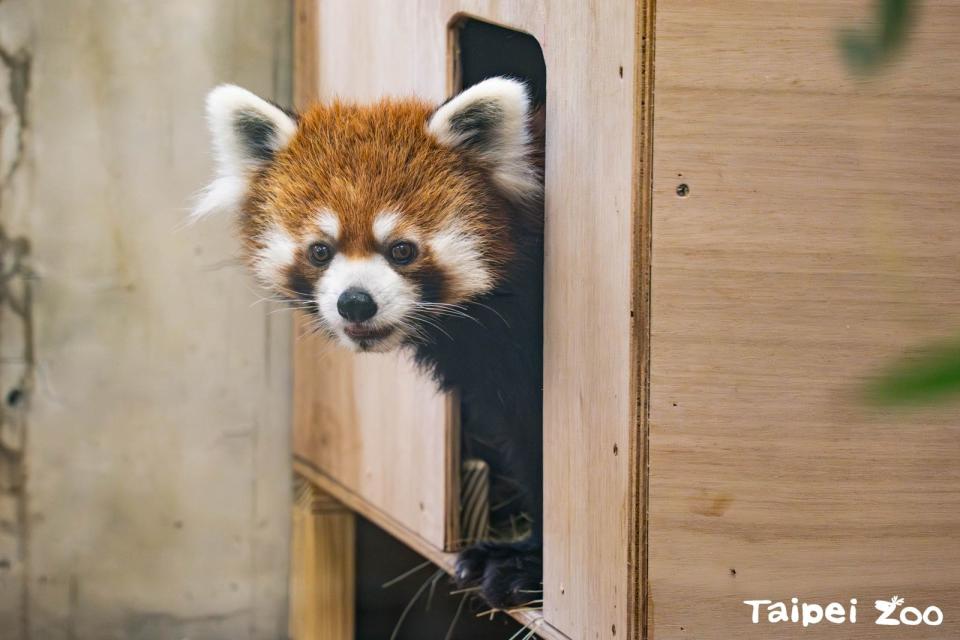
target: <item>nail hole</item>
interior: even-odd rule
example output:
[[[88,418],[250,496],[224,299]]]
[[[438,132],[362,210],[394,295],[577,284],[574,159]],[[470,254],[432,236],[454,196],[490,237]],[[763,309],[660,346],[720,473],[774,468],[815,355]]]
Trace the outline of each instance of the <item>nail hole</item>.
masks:
[[[736,570],[735,568],[731,568],[730,571],[730,575],[732,576],[736,576],[737,574]]]
[[[622,78],[623,78],[623,70],[624,72],[623,66],[619,66],[619,77]]]
[[[614,636],[616,635],[616,628],[615,624],[611,626],[611,631]]]
[[[690,189],[689,185],[685,183],[682,183],[676,187],[676,192],[679,197],[686,197],[690,194]]]
[[[16,407],[22,402],[23,398],[23,391],[18,388],[14,388],[8,392],[6,398],[6,402],[8,406],[12,407]]]
[[[618,454],[618,446],[619,445],[615,444],[613,446],[613,453],[616,457]]]

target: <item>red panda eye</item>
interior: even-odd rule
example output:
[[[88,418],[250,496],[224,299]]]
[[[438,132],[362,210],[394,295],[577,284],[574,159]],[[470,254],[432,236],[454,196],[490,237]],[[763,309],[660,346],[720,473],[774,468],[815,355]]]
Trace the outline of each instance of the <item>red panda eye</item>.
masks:
[[[321,267],[327,264],[332,257],[333,251],[330,246],[324,243],[313,243],[308,249],[308,259],[314,266]]]
[[[417,252],[416,246],[410,242],[400,241],[391,245],[389,249],[389,256],[391,261],[396,264],[401,265],[409,264],[415,259]]]

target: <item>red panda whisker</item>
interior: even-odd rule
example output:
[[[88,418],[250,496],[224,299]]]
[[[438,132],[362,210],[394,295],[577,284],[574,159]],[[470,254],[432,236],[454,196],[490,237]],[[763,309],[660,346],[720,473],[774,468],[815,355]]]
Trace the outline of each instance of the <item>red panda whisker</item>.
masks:
[[[500,312],[495,309],[494,308],[482,303],[474,301],[473,304],[486,309],[492,312],[503,321],[503,322],[507,328],[511,328],[509,323]]]
[[[453,337],[441,326],[435,322],[420,314],[416,312],[411,312],[410,317],[415,319],[436,329],[445,335],[448,339],[453,340]]]
[[[302,292],[298,292],[280,285],[275,285],[275,289],[282,294],[288,296],[288,301],[290,297],[296,301],[300,300],[304,297]]]
[[[462,304],[423,301],[416,304],[427,307],[437,307],[450,308],[464,310],[466,309],[466,306]]]
[[[434,317],[457,317],[476,321],[479,323],[476,318],[474,318],[466,314],[442,310],[425,310],[420,312],[423,314],[424,313]]]
[[[434,341],[431,336],[423,331],[423,329],[408,321],[402,321],[397,324],[404,332],[407,336],[419,338],[421,343],[426,344],[433,343]]]
[[[455,317],[463,318],[474,322],[486,330],[487,327],[479,319],[459,310],[442,308],[438,309],[432,309],[428,307],[424,311],[436,316]],[[421,309],[424,305],[435,304],[433,303],[415,303],[415,307]]]
[[[266,301],[282,303],[288,306],[294,306],[300,304],[306,304],[311,301],[303,300],[298,296],[292,300],[292,294],[287,294],[291,297],[280,297],[270,296],[265,298],[261,298],[257,303]]]
[[[450,305],[442,303],[416,302],[415,304],[417,307],[427,309],[437,313],[447,313],[467,315],[464,307],[457,305]]]
[[[315,303],[311,301],[301,300],[294,300],[287,299],[283,300],[270,301],[280,305],[281,305],[278,310],[286,310],[307,309],[315,306]]]
[[[306,304],[302,306],[290,305],[281,306],[271,311],[266,315],[274,315],[280,313],[290,313],[298,311],[307,311],[311,309],[312,305]]]

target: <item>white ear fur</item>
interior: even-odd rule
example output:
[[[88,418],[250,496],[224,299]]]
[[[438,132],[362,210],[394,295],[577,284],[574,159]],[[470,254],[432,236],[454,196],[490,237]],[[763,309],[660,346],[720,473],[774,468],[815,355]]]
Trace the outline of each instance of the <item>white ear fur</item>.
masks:
[[[504,77],[495,77],[483,81],[465,90],[437,109],[427,124],[428,132],[444,146],[469,148],[493,166],[493,177],[508,197],[521,200],[539,195],[542,188],[540,177],[530,158],[530,101],[524,83]]]
[[[218,176],[203,192],[197,202],[192,215],[197,218],[216,211],[232,211],[239,207],[247,190],[250,175],[270,162],[275,153],[286,146],[296,132],[297,122],[280,108],[244,89],[234,85],[220,85],[207,95],[206,108]]]

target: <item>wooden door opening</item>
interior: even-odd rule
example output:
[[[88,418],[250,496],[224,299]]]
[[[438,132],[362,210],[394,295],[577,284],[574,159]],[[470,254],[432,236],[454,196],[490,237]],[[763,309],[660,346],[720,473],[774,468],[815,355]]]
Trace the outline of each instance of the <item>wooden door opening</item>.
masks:
[[[544,118],[546,98],[546,63],[540,43],[530,34],[465,16],[457,16],[450,25],[451,61],[449,87],[451,96],[491,77],[504,76],[524,81],[535,113],[531,123],[537,141],[543,143]],[[516,487],[509,486],[509,479],[500,479],[496,462],[489,462],[503,455],[472,430],[468,413],[462,409],[459,440],[461,469],[461,541],[466,544],[481,538],[507,539],[521,537],[529,527],[528,514],[517,508]],[[542,327],[542,261],[536,268],[541,272],[537,313]],[[537,365],[542,376],[542,336],[537,348],[540,355]],[[542,471],[537,490],[534,495],[542,495]],[[538,452],[537,467],[542,469],[542,450]],[[478,509],[478,502],[486,503]]]
[[[455,19],[451,26],[452,44],[452,91],[458,92],[490,77],[506,76],[523,80],[527,85],[534,105],[540,109],[546,104],[546,65],[541,45],[533,35],[469,17],[460,17]]]

